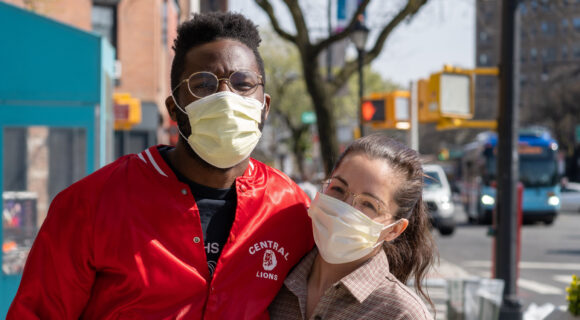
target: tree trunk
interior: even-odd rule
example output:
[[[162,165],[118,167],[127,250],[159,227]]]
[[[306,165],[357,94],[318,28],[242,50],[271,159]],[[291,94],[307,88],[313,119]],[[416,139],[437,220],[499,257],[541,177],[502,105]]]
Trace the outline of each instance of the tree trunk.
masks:
[[[334,120],[334,114],[332,98],[327,89],[326,84],[321,74],[316,57],[311,57],[307,54],[302,54],[303,60],[303,71],[307,89],[312,99],[313,105],[316,113],[321,153],[325,172],[327,175],[330,174],[338,155],[338,142],[336,136],[336,124]]]
[[[302,180],[306,180],[307,179],[304,168],[304,155],[306,149],[303,142],[303,137],[305,133],[309,130],[309,125],[303,124],[295,128],[292,129],[293,139],[293,151],[295,155],[299,173]]]

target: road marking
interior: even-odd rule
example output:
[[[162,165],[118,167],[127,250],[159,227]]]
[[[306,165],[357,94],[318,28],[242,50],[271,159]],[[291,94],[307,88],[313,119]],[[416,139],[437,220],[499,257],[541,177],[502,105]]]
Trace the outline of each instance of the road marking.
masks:
[[[431,299],[441,299],[445,300],[448,297],[446,289],[440,289],[438,290],[430,288],[427,288],[427,293]]]
[[[566,275],[557,275],[553,276],[553,279],[558,282],[561,282],[566,284],[570,284],[572,281],[572,275],[570,274]]]
[[[552,286],[533,281],[520,278],[519,280],[518,278],[518,287],[532,291],[533,291],[540,294],[549,295],[560,295],[564,293],[562,289]]]
[[[520,269],[537,269],[560,270],[580,270],[580,264],[576,263],[558,263],[536,262],[532,262],[522,261],[518,264]],[[462,262],[463,267],[484,268],[491,268],[491,261],[477,260]]]

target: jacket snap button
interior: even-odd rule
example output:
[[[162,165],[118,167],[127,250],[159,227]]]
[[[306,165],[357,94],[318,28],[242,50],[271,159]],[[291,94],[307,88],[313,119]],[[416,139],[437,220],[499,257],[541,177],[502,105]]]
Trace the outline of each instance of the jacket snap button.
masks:
[[[187,195],[187,190],[186,189],[182,189],[181,192],[183,195]]]
[[[200,238],[198,237],[194,237],[193,239],[194,243],[199,243],[200,242]]]

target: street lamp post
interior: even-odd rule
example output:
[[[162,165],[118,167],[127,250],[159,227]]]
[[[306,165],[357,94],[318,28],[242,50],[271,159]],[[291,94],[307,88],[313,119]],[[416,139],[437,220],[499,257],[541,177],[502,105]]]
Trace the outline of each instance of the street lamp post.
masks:
[[[359,87],[359,114],[360,136],[364,136],[363,116],[362,111],[363,90],[364,86],[363,79],[363,66],[366,42],[368,37],[369,29],[364,25],[363,20],[361,15],[356,23],[353,31],[350,36],[351,41],[353,42],[357,50],[358,56]]]

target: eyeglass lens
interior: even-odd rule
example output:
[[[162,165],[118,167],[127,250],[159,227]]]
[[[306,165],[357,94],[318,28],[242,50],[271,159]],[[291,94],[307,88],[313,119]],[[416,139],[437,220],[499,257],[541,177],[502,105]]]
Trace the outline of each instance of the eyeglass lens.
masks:
[[[380,211],[380,206],[378,200],[370,196],[363,194],[354,194],[352,206],[364,213],[368,216],[375,217],[379,215]],[[344,202],[348,199],[349,195],[352,194],[348,188],[349,187],[337,178],[332,178],[326,182],[325,189],[325,194],[329,196],[333,197]]]
[[[218,91],[219,84],[219,80],[213,73],[207,72],[199,72],[194,74],[189,78],[188,85],[193,95],[199,98],[208,96]],[[249,71],[237,71],[232,73],[228,79],[227,84],[231,90],[240,95],[247,95],[252,94],[260,83],[260,78],[255,72]]]

